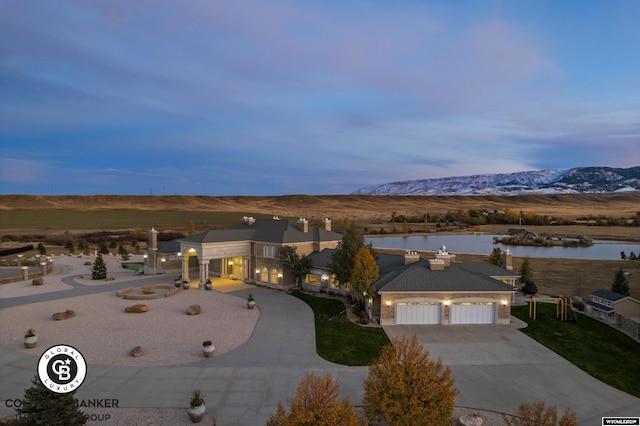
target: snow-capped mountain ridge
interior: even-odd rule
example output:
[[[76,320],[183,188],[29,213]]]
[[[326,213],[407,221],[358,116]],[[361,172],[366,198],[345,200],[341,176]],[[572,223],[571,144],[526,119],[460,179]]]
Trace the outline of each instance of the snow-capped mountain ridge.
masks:
[[[351,194],[358,195],[513,195],[531,193],[551,194],[556,193],[595,193],[640,190],[640,166],[628,168],[592,167],[583,167],[568,169],[559,169],[465,176],[459,176],[430,179],[393,182],[371,187],[361,188]]]

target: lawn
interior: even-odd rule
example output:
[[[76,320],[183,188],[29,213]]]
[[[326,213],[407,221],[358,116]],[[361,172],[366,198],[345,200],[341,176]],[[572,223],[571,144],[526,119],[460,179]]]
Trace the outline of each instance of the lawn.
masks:
[[[362,327],[351,322],[346,316],[344,304],[338,300],[317,297],[301,293],[292,294],[307,303],[314,310],[316,337],[316,346],[318,355],[327,360],[339,364],[353,366],[366,366],[378,357],[383,347],[391,342],[382,328]]]
[[[577,323],[555,319],[556,309],[555,304],[538,303],[538,311],[537,320],[529,319],[529,306],[512,307],[512,315],[528,323],[528,327],[521,330],[526,334],[555,352],[597,379],[614,387],[635,396],[640,397],[640,367],[640,344],[632,339],[608,326],[590,318],[577,314]]]

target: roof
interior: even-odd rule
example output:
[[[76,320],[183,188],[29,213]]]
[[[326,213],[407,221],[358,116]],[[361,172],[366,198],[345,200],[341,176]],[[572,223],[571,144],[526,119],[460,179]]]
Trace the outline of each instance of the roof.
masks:
[[[585,303],[593,307],[606,312],[612,312],[615,310],[611,307],[609,307],[592,301],[588,301]]]
[[[342,239],[342,235],[338,233],[315,227],[309,227],[308,232],[304,232],[299,229],[295,221],[276,219],[257,219],[252,223],[242,223],[219,230],[212,230],[190,236],[181,239],[179,240],[184,242],[205,243],[211,243],[235,241],[253,241],[286,245],[287,244],[306,242],[315,242],[338,241]]]
[[[596,291],[591,293],[592,296],[594,296],[607,300],[607,301],[616,302],[628,297],[622,294],[614,292],[604,289],[600,289]]]
[[[456,262],[442,270],[430,270],[425,262],[421,261],[407,266],[406,269],[392,271],[379,278],[375,285],[379,292],[499,292],[513,292],[513,287],[481,273],[475,272],[476,262]]]
[[[447,291],[485,291],[489,292],[500,291],[514,291],[512,286],[490,277],[495,276],[511,276],[515,277],[520,276],[504,268],[485,262],[455,262],[441,271],[433,271],[429,269],[429,261],[422,259],[406,266],[403,254],[384,254],[378,253],[379,278],[374,285],[378,291],[382,292]],[[325,249],[320,252],[313,253],[308,256],[311,261],[312,267],[326,269],[330,263],[333,249]]]

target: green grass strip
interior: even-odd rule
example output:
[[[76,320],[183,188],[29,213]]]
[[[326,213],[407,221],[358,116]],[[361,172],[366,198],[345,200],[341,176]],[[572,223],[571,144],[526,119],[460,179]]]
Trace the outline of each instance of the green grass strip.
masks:
[[[317,297],[301,293],[294,292],[293,295],[308,304],[314,310],[316,338],[316,346],[318,355],[327,360],[335,363],[350,366],[366,366],[379,356],[382,348],[390,342],[383,328],[363,327],[353,323],[346,316],[344,304],[338,300]]]
[[[538,314],[536,320],[529,318],[529,306],[512,307],[512,315],[524,321],[529,325],[521,331],[566,359],[581,369],[604,383],[640,398],[640,344],[622,333],[600,322],[576,313],[577,323],[556,319],[556,304],[540,303],[536,305]]]

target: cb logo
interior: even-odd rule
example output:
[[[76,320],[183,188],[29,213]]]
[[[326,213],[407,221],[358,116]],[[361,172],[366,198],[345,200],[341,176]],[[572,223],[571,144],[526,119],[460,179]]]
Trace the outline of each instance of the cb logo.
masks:
[[[78,350],[71,346],[65,345],[56,345],[46,350],[39,359],[38,366],[38,374],[39,378],[45,387],[54,392],[64,394],[69,393],[77,389],[82,384],[86,377],[87,367],[86,362],[83,356]]]

